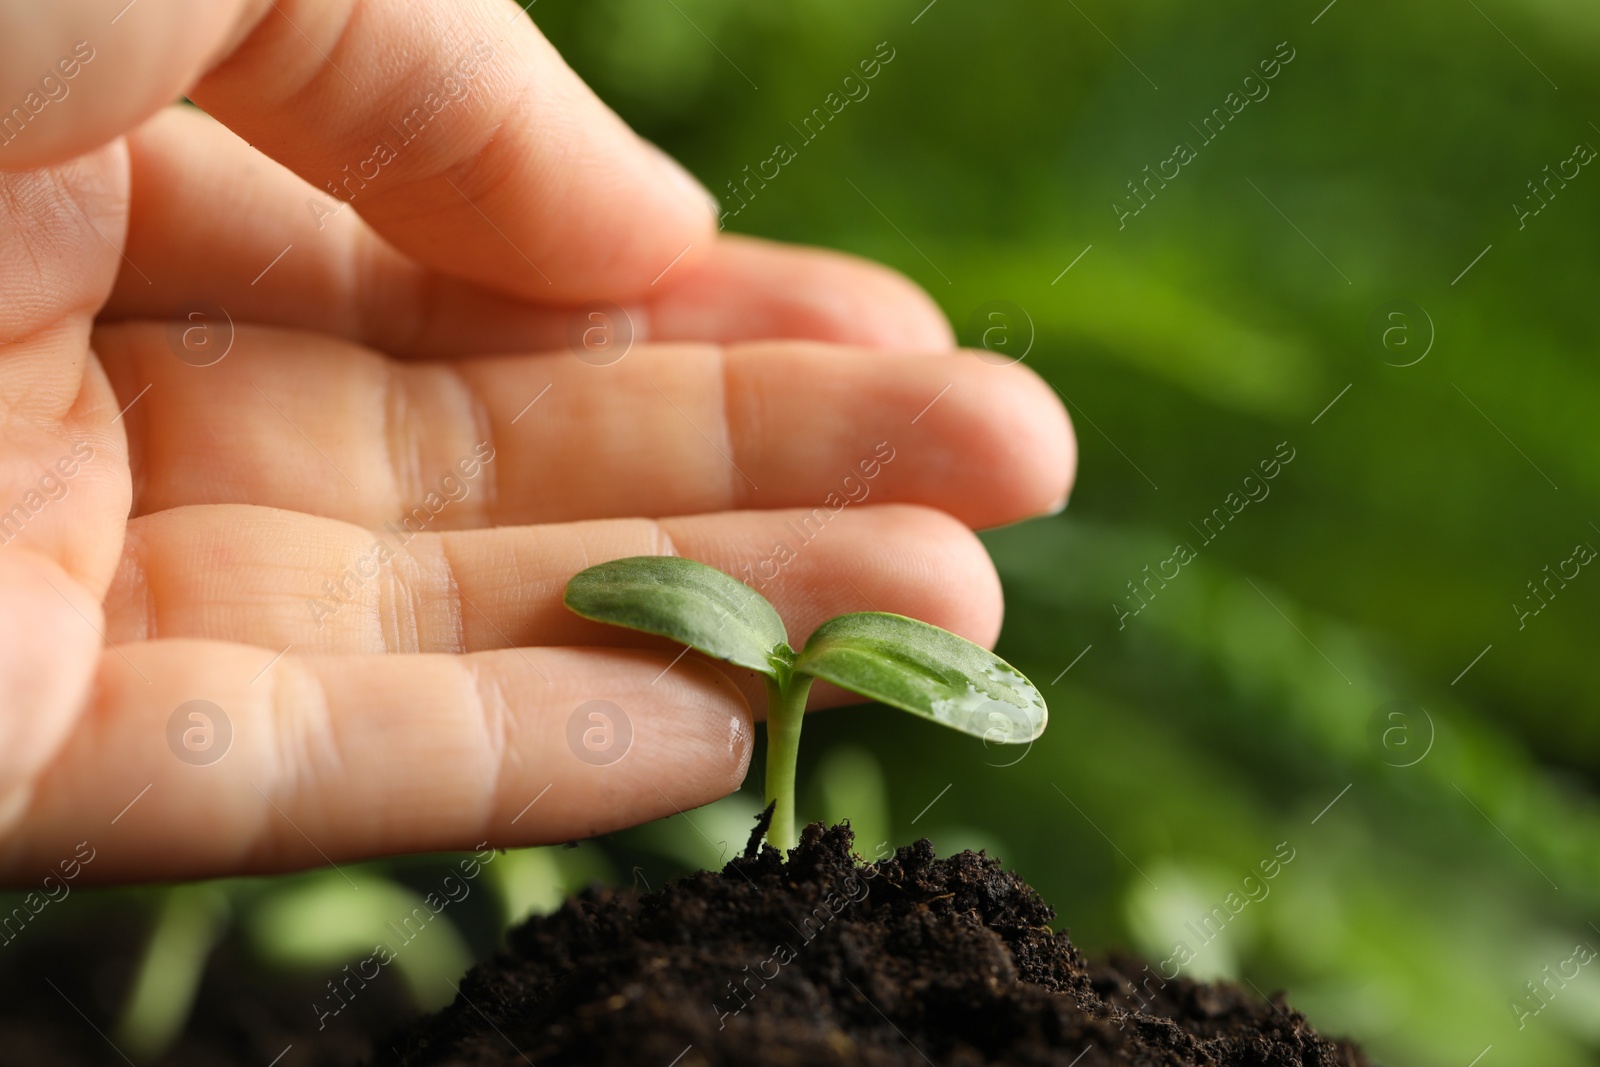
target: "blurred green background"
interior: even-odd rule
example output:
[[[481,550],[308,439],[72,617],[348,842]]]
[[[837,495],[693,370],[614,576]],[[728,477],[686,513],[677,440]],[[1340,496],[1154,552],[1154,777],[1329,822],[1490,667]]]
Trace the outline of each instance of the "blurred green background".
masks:
[[[1600,377],[1595,368],[1599,172],[1574,160],[1575,145],[1600,143],[1595,97],[1600,10],[1568,0],[1398,0],[1024,3],[1011,0],[814,0],[781,6],[717,0],[538,0],[531,15],[603,98],[736,207],[727,185],[789,141],[798,155],[727,224],[730,230],[845,249],[893,264],[931,291],[969,344],[1020,357],[1068,397],[1082,449],[1077,489],[1065,514],[985,535],[1008,591],[1002,653],[1042,685],[1052,707],[1052,729],[1026,753],[991,748],[898,715],[844,711],[812,719],[804,756],[810,816],[854,818],[863,848],[928,835],[942,851],[986,846],[1035,884],[1085,949],[1131,946],[1161,961],[1186,944],[1190,977],[1228,976],[1289,995],[1320,1029],[1354,1036],[1389,1065],[1591,1064],[1600,1052],[1600,962],[1529,994],[1585,945],[1600,949],[1600,680],[1595,677],[1600,579],[1589,569],[1531,590],[1600,535]],[[329,874],[188,888],[182,909],[157,891],[94,895],[91,907],[136,915],[157,940],[108,946],[94,997],[153,1058],[189,1013],[233,1011],[200,976],[208,951],[313,991],[362,954],[366,933],[439,879],[437,861],[409,860],[357,869],[400,893],[388,911],[354,903]],[[466,959],[490,952],[504,924],[594,877],[645,886],[741,846],[759,782],[746,795],[599,843],[508,855],[388,993],[392,1006],[440,1003]],[[808,144],[793,129],[883,43],[895,58]],[[1274,854],[1294,856],[1209,944],[1195,929]],[[1175,178],[1130,192],[1182,142],[1196,151]],[[1181,543],[1196,554],[1170,581],[1142,583]],[[1271,481],[1245,482],[1262,461],[1293,453]],[[1197,128],[1218,107],[1230,121],[1209,143]],[[1259,63],[1292,54],[1264,84]]]

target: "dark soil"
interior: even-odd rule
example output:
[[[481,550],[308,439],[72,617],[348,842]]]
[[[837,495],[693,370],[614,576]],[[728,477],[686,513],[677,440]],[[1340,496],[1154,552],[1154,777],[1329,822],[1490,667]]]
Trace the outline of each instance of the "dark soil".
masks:
[[[501,955],[469,973],[453,1006],[386,1042],[376,1062],[385,1065],[615,1065],[669,1067],[746,1064],[864,1067],[1004,1065],[1238,1065],[1242,1067],[1356,1067],[1369,1063],[1357,1048],[1320,1037],[1278,997],[1267,1003],[1228,984],[1163,981],[1154,970],[1127,960],[1089,965],[1066,937],[1048,928],[1054,914],[1033,890],[990,858],[968,852],[938,861],[926,839],[866,867],[853,860],[849,828],[812,825],[787,865],[774,848],[751,849],[720,872],[701,872],[648,895],[596,888],[514,931]]]

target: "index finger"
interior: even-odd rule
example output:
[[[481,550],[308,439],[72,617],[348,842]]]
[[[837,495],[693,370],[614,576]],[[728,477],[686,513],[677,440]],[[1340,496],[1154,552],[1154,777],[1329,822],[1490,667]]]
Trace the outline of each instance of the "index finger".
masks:
[[[685,171],[636,135],[588,89],[511,0],[466,0],[446,5],[382,0],[136,0],[125,7],[96,0],[65,0],[44,8],[0,3],[0,107],[21,103],[0,115],[0,168],[15,169],[66,159],[126,131],[182,92],[322,191],[301,208],[319,218],[353,208],[399,249],[437,269],[537,300],[626,299],[646,291],[667,269],[709,247],[714,217],[709,196]]]

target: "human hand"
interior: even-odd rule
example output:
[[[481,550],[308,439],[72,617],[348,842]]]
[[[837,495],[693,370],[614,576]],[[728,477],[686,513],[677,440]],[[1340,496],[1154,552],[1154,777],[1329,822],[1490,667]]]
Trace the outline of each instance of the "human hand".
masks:
[[[567,577],[615,556],[677,551],[748,579],[773,600],[796,637],[844,610],[899,611],[992,644],[1001,620],[998,580],[970,528],[1009,522],[1059,506],[1070,484],[1075,452],[1064,411],[1032,372],[958,354],[933,303],[897,275],[842,256],[719,236],[706,193],[595,99],[513,3],[356,0],[60,0],[46,8],[0,3],[0,648],[0,878],[29,884],[88,841],[95,881],[261,872],[417,850],[551,843],[605,832],[708,802],[738,787],[751,751],[750,680],[572,616],[560,604]],[[587,326],[591,300],[625,305],[635,341],[597,358],[568,335]],[[620,710],[613,753],[580,751],[568,729],[596,699]],[[185,93],[214,117],[164,104]]]

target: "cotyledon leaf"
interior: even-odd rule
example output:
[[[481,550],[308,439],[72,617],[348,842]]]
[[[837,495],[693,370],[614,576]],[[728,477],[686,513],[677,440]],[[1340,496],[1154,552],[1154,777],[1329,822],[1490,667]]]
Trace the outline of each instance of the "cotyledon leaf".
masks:
[[[564,597],[567,607],[585,618],[668,637],[704,653],[772,676],[775,672],[774,656],[789,654],[785,627],[772,605],[752,588],[713,567],[680,557],[642,556],[614,560],[585,569],[569,580]]]
[[[870,612],[839,616],[819,626],[798,656],[794,670],[995,743],[1025,743],[1036,739],[1046,727],[1047,711],[1043,697],[1028,679],[994,654],[952,633],[920,621],[887,613]]]

